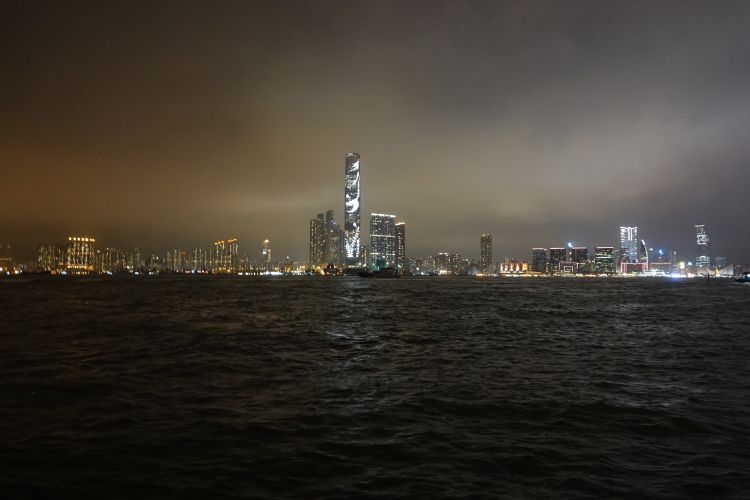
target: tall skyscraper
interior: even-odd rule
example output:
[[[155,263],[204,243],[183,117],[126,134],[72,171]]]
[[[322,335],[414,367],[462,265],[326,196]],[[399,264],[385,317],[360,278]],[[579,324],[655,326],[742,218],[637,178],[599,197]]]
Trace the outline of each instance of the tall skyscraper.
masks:
[[[638,227],[634,227],[620,226],[620,263],[635,263],[640,261],[639,254]]]
[[[260,250],[260,268],[268,272],[272,270],[271,262],[272,254],[269,240],[265,239],[262,243],[262,246]]]
[[[345,211],[344,234],[344,249],[346,265],[352,267],[361,266],[360,251],[361,221],[360,215],[361,207],[360,174],[360,157],[358,153],[352,152],[346,154],[345,161]]]
[[[595,247],[595,270],[597,274],[614,274],[615,270],[614,257],[614,247]]]
[[[546,273],[548,261],[547,252],[547,248],[532,248],[532,271],[539,273]]]
[[[310,226],[309,235],[310,239],[309,244],[309,260],[310,268],[315,268],[324,266],[323,255],[325,228],[325,223],[324,216],[321,212],[316,218],[310,220]]]
[[[405,222],[400,222],[395,225],[396,236],[395,249],[395,264],[398,269],[402,270],[407,268],[406,259],[406,247],[405,226]]]
[[[695,263],[696,273],[701,274],[707,273],[711,264],[710,241],[705,225],[695,225],[696,235],[696,252]]]
[[[555,248],[549,248],[549,266],[548,268],[550,273],[558,272],[560,269],[560,263],[567,262],[567,249],[563,247],[559,247]]]
[[[395,222],[396,216],[388,214],[378,214],[374,213],[370,215],[370,254],[373,261],[377,267],[379,260],[386,266],[391,266],[395,263],[396,245],[396,231]]]
[[[483,274],[489,274],[492,269],[493,258],[492,245],[492,235],[488,233],[481,234],[480,243],[480,254],[479,271]]]

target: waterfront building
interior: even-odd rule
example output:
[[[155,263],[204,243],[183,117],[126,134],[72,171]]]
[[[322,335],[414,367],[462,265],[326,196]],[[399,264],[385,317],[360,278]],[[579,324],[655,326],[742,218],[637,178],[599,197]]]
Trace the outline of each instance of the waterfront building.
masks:
[[[461,257],[460,254],[453,253],[441,252],[436,257],[432,257],[431,267],[433,271],[439,274],[459,274],[460,270]]]
[[[696,274],[707,274],[711,264],[710,239],[705,225],[699,224],[701,225],[695,225],[696,237],[696,241],[695,264]]]
[[[70,273],[78,273],[93,272],[95,268],[96,252],[94,238],[86,237],[70,236],[67,243],[65,265],[66,271]]]
[[[647,271],[649,268],[649,261],[650,261],[648,248],[643,238],[640,243],[639,261],[643,266],[644,271]]]
[[[396,216],[388,214],[378,214],[374,213],[370,215],[370,256],[376,267],[381,260],[386,267],[394,265],[396,254],[396,229],[395,222]]]
[[[397,268],[403,270],[410,268],[407,263],[406,250],[405,223],[403,222],[398,222],[395,226],[396,235],[395,248],[395,263]]]
[[[211,271],[215,273],[233,273],[237,272],[239,261],[238,241],[235,237],[227,240],[221,240],[214,242],[210,259],[211,263]]]
[[[360,168],[360,157],[358,153],[351,152],[346,154],[345,159],[345,194],[344,249],[346,265],[352,267],[357,267],[361,265],[360,253],[361,225],[360,215],[361,211]]]
[[[614,247],[595,247],[595,270],[597,274],[614,274],[615,270],[614,257]]]
[[[95,270],[100,273],[113,273],[126,272],[128,265],[126,252],[116,248],[108,247],[96,252],[96,261]]]
[[[199,273],[208,271],[210,266],[209,257],[205,249],[199,248],[194,248],[191,253],[190,270],[195,273]]]
[[[572,247],[570,250],[570,262],[576,263],[576,272],[586,272],[589,270],[588,265],[589,264],[588,257],[588,247]]]
[[[260,251],[260,267],[262,271],[268,272],[273,270],[271,261],[272,259],[272,253],[269,239],[264,239]]]
[[[479,272],[483,274],[491,274],[493,259],[492,234],[486,233],[481,235],[480,242],[480,253]]]
[[[325,215],[324,228],[322,238],[322,246],[323,250],[322,259],[322,265],[334,264],[336,267],[340,266],[342,259],[342,244],[343,232],[335,222],[333,210],[328,210]]]
[[[532,248],[532,271],[538,273],[546,273],[547,271],[548,257],[546,248]]]
[[[529,263],[525,261],[520,262],[513,259],[506,259],[506,261],[500,264],[500,274],[520,274],[528,272],[529,268]]]
[[[551,274],[560,270],[560,264],[567,261],[567,249],[563,247],[558,247],[554,248],[549,248],[549,265],[548,269]]]
[[[321,212],[316,218],[310,220],[309,237],[309,265],[311,269],[322,267],[324,265],[323,260],[323,254],[325,227],[324,215]]]
[[[37,271],[56,273],[63,269],[64,269],[64,261],[62,249],[54,244],[41,244],[38,249],[37,262]]]
[[[640,261],[639,254],[638,227],[622,226],[620,228],[620,263],[635,263]]]

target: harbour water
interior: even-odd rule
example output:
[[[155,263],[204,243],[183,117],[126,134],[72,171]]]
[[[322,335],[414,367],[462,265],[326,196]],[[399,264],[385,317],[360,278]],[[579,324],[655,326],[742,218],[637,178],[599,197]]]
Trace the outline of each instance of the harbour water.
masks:
[[[495,498],[501,495],[512,498],[747,498],[750,493],[750,287],[725,281],[425,278],[370,280],[353,278],[221,278],[160,276],[136,278],[29,278],[0,280],[0,453],[2,498],[74,497],[251,498]]]

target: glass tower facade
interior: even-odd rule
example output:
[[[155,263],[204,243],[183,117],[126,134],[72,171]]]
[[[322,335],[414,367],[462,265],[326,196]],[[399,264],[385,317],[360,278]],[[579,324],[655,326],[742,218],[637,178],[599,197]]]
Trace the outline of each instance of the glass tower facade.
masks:
[[[382,264],[385,266],[391,266],[395,263],[396,249],[396,227],[395,222],[396,216],[388,214],[370,214],[370,256],[376,267]]]
[[[638,227],[634,227],[620,226],[620,250],[621,248],[620,261],[623,262],[635,263],[639,262],[639,252]]]
[[[344,223],[344,252],[345,262],[347,266],[357,266],[361,265],[360,253],[361,223],[360,158],[359,154],[354,152],[346,153],[345,162],[345,216]]]
[[[697,273],[703,273],[707,272],[711,264],[710,243],[709,235],[705,226],[706,225],[695,225],[696,235],[696,250],[695,265]]]

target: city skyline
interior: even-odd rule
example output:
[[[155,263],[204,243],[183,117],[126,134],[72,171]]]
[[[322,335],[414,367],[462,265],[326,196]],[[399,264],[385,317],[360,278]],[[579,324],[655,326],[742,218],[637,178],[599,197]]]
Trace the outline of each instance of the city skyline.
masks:
[[[711,252],[738,262],[750,262],[744,187],[750,183],[750,149],[743,137],[750,108],[750,76],[743,63],[750,39],[743,21],[750,16],[750,4],[728,1],[717,6],[702,2],[507,3],[363,2],[275,5],[132,4],[115,8],[97,5],[15,4],[3,15],[3,31],[11,42],[0,48],[8,69],[0,97],[3,106],[2,181],[8,187],[0,201],[0,244],[11,244],[28,259],[40,243],[64,240],[69,234],[90,234],[114,247],[140,246],[145,251],[192,247],[233,234],[242,241],[271,240],[278,254],[306,259],[309,216],[325,206],[341,213],[341,155],[354,150],[361,155],[367,186],[360,211],[396,213],[409,223],[409,253],[416,256],[442,251],[478,256],[477,234],[493,233],[495,255],[526,256],[529,248],[567,244],[617,245],[613,227],[637,225],[648,244],[690,255],[695,252],[694,224],[711,227]],[[356,24],[357,37],[338,28]],[[364,219],[360,241],[369,241]]]

